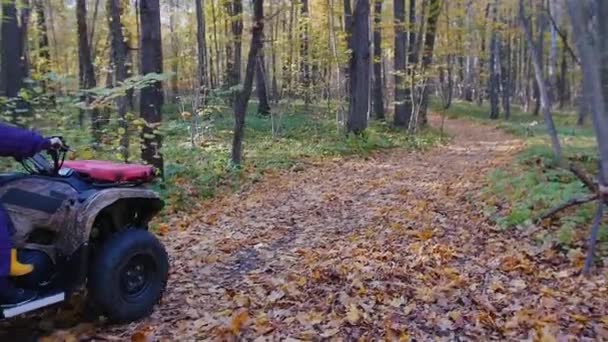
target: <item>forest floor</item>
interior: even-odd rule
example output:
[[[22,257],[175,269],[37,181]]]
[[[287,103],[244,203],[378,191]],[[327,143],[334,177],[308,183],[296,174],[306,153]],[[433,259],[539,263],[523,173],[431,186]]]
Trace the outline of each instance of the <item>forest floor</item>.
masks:
[[[425,152],[407,152],[395,149],[377,153],[365,158],[351,157],[312,161],[303,169],[274,172],[239,192],[192,205],[192,211],[171,218],[171,229],[162,236],[173,262],[166,295],[150,318],[123,327],[86,322],[64,329],[70,312],[66,310],[38,321],[20,319],[2,330],[9,334],[32,328],[49,331],[43,340],[155,340],[178,341],[201,340],[359,340],[386,340],[523,339],[548,341],[567,339],[608,339],[608,291],[606,271],[599,268],[591,279],[579,277],[582,254],[567,253],[551,244],[536,244],[529,230],[502,230],[484,216],[481,190],[490,171],[510,163],[526,143],[493,127],[461,119],[450,119],[444,124],[453,141]]]

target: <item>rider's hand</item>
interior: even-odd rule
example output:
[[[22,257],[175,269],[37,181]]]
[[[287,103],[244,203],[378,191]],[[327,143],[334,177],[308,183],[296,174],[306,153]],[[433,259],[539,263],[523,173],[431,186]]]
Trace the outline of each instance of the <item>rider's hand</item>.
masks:
[[[64,147],[64,145],[63,140],[59,137],[52,137],[49,139],[50,143],[51,149],[55,150],[59,150]]]

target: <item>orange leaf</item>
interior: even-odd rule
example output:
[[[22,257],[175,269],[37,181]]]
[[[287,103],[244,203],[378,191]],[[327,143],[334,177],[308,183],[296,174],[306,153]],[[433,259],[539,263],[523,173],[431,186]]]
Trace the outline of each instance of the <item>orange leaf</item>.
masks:
[[[249,320],[249,316],[247,311],[243,310],[244,311],[240,311],[237,315],[233,317],[231,324],[231,330],[234,335],[238,335],[239,333]]]

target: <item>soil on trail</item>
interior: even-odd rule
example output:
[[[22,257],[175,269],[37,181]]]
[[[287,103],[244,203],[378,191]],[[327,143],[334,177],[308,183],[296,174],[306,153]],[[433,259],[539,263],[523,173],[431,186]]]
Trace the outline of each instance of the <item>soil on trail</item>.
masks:
[[[480,198],[486,175],[495,168],[510,162],[524,143],[492,127],[461,120],[447,120],[445,130],[454,137],[452,142],[425,152],[387,151],[365,158],[336,159],[321,162],[301,170],[271,175],[239,193],[194,206],[195,213],[173,218],[176,224],[163,239],[172,258],[172,271],[166,296],[150,318],[125,326],[83,325],[55,332],[48,337],[75,336],[82,338],[117,340],[152,337],[166,341],[213,340],[323,340],[376,340],[499,339],[588,337],[593,340],[607,338],[608,312],[606,278],[604,274],[586,280],[576,276],[580,266],[551,245],[533,243],[525,231],[502,231],[492,225],[483,214],[485,205]]]

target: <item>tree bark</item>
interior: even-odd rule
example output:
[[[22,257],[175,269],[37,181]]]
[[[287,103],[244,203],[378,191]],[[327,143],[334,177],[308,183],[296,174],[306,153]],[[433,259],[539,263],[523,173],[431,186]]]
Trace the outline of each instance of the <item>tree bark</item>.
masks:
[[[300,53],[300,81],[304,97],[305,105],[307,108],[310,103],[311,99],[311,66],[309,46],[310,44],[310,28],[309,5],[308,0],[301,0],[301,17],[300,36],[301,40]]]
[[[263,44],[262,40],[264,25],[264,21],[263,0],[253,0],[254,12],[251,43],[247,63],[243,87],[237,98],[234,110],[235,123],[231,159],[233,165],[240,166],[242,161],[242,146],[244,134],[245,117],[249,100],[252,90],[253,81],[258,53]]]
[[[91,59],[90,46],[88,38],[86,0],[77,0],[76,7],[78,42],[79,64],[79,85],[81,89],[90,89],[96,87],[96,83],[94,67]],[[95,108],[90,111],[91,117],[91,132],[96,142],[100,141],[101,122],[98,109]],[[86,95],[81,98],[88,105],[91,101],[90,96]]]
[[[256,91],[259,103],[257,112],[261,115],[266,115],[270,114],[271,109],[269,104],[268,97],[267,74],[265,65],[263,46],[258,53],[255,74],[256,72]],[[262,36],[262,43],[263,41],[263,34]]]
[[[17,97],[22,86],[24,76],[21,71],[20,60],[21,56],[19,47],[21,44],[19,40],[21,36],[19,27],[15,0],[8,0],[2,2],[2,16],[0,32],[1,32],[0,47],[1,60],[0,75],[0,96],[12,98]]]
[[[421,107],[417,124],[422,127],[428,124],[427,114],[429,91],[428,83],[429,77],[426,73],[430,66],[433,60],[434,50],[438,20],[441,10],[442,0],[430,0],[429,13],[427,20],[424,46],[422,62],[422,71],[425,78],[424,86],[422,90],[422,94]]]
[[[383,93],[382,72],[382,29],[381,25],[382,21],[382,4],[383,0],[374,0],[374,25],[373,38],[374,50],[373,69],[374,73],[373,92],[373,106],[376,119],[380,120],[384,120],[385,116],[384,111]]]
[[[394,73],[395,71],[394,92],[395,101],[394,108],[394,126],[402,128],[407,128],[411,117],[411,105],[408,111],[407,101],[409,100],[406,90],[410,88],[406,83],[407,68],[406,61],[406,45],[407,39],[405,27],[405,0],[394,0],[393,5],[395,31],[394,46]],[[410,27],[410,34],[414,30]]]
[[[197,66],[197,91],[200,98],[199,105],[204,106],[207,101],[206,58],[207,51],[206,46],[205,24],[204,7],[204,0],[195,0],[195,6],[197,22],[197,49],[198,53],[197,58],[198,65]]]
[[[179,65],[179,49],[180,51],[178,36],[176,29],[177,14],[179,10],[179,0],[169,0],[170,13],[169,14],[169,30],[171,53],[172,55],[170,61],[172,76],[171,74],[170,85],[171,92],[170,101],[172,103],[177,103],[179,95],[178,83]],[[197,11],[197,29],[198,27],[198,13]],[[197,33],[197,40],[198,38],[198,31]],[[203,53],[203,59],[205,56]],[[199,0],[194,1],[199,2]]]
[[[120,0],[107,0],[108,22],[110,34],[111,54],[110,58],[113,80],[112,84],[116,86],[124,81],[128,76],[128,63],[129,65],[127,40],[125,36],[122,21],[123,8]],[[126,96],[119,96],[116,100],[121,139],[121,152],[126,161],[129,157],[129,139],[128,124],[126,116],[127,112],[128,100]]]
[[[146,87],[141,90],[140,109],[141,118],[145,120],[146,124],[142,132],[142,159],[149,164],[154,166],[163,175],[164,167],[163,156],[161,152],[162,142],[161,136],[158,132],[162,119],[163,91],[161,82],[157,82]],[[141,66],[141,74],[144,75],[151,73],[163,73],[163,62],[161,29],[159,0],[139,0],[139,11],[141,26],[140,48]]]
[[[499,0],[495,0],[492,9],[492,27],[490,51],[489,64],[489,72],[488,89],[490,101],[490,110],[491,108],[490,117],[492,119],[498,119],[500,114],[499,103],[499,92],[500,84],[499,86],[500,79],[498,70],[501,63],[497,63],[499,56],[499,45],[498,34],[496,26],[497,21]]]
[[[528,18],[526,16],[523,0],[519,0],[519,15],[526,37],[532,57],[532,63],[534,68],[536,81],[539,91],[541,107],[543,112],[545,123],[547,127],[548,133],[551,139],[552,146],[556,161],[560,163],[562,159],[562,151],[556,128],[552,117],[550,101],[545,82],[541,61],[542,57],[539,51],[538,45],[534,43]]]
[[[357,0],[353,15],[353,25],[351,30],[352,44],[352,51],[350,59],[350,102],[347,120],[347,132],[358,134],[362,133],[367,127],[367,114],[369,107],[369,99],[368,94],[370,87],[370,44],[369,40],[370,32],[369,22],[370,8],[369,0]]]
[[[42,0],[35,0],[34,5],[37,19],[36,21],[38,32],[38,56],[39,60],[37,64],[39,65],[39,69],[38,69],[41,74],[46,75],[49,71],[51,56],[50,57],[50,51],[47,24],[44,6]]]

